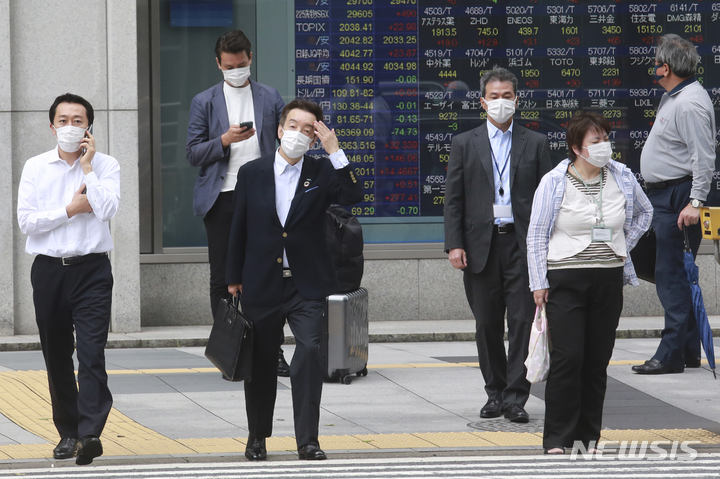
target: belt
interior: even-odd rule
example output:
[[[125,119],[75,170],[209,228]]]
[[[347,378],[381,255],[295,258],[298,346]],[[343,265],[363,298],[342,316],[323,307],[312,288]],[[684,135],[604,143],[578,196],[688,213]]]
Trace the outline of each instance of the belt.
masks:
[[[645,182],[646,189],[649,191],[656,190],[660,190],[668,188],[668,187],[677,185],[693,180],[692,176],[689,175],[678,179],[668,180],[661,182],[657,182],[653,183]]]
[[[504,234],[511,233],[515,231],[515,228],[514,223],[510,223],[506,224],[500,225],[495,224],[493,230],[498,234]]]
[[[40,254],[36,255],[47,262],[57,264],[61,264],[64,266],[70,266],[101,259],[108,257],[108,253],[91,253],[86,255],[66,257],[54,257]]]
[[[287,269],[283,269],[283,278],[288,278],[292,277],[292,273],[291,270],[286,268]]]

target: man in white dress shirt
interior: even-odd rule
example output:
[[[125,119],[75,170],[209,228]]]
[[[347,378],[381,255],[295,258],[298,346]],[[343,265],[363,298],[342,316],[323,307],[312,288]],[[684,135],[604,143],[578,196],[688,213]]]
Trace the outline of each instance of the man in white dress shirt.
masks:
[[[24,166],[19,187],[17,216],[21,232],[27,235],[26,253],[36,255],[31,273],[36,320],[47,370],[54,422],[61,439],[54,451],[54,459],[68,459],[76,456],[76,464],[88,464],[103,453],[100,437],[112,406],[112,396],[107,385],[104,351],[110,325],[113,278],[108,254],[113,245],[108,222],[117,213],[120,196],[119,164],[114,158],[96,151],[94,138],[90,131],[95,117],[92,106],[82,97],[68,93],[56,98],[49,111],[50,129],[57,138],[58,147],[28,160]],[[74,331],[77,343],[79,391],[74,372],[73,353],[75,348]]]

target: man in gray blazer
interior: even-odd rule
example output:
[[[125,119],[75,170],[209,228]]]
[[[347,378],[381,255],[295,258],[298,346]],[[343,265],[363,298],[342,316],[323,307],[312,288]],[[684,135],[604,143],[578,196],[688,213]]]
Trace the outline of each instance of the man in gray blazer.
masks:
[[[484,419],[502,415],[514,422],[526,422],[530,419],[524,407],[529,395],[530,384],[526,379],[524,363],[527,355],[530,330],[534,314],[534,303],[529,287],[526,253],[526,238],[534,193],[541,179],[551,168],[548,140],[545,136],[513,123],[513,116],[517,103],[517,78],[508,70],[496,66],[480,79],[481,105],[487,112],[488,121],[472,130],[453,137],[447,173],[444,216],[445,249],[454,268],[464,270],[464,284],[467,298],[476,320],[476,342],[488,400],[479,415]],[[504,344],[504,319],[506,311],[509,341],[507,357]]]
[[[195,215],[203,218],[207,234],[210,269],[210,295],[213,318],[221,298],[229,297],[225,276],[228,243],[233,212],[233,195],[238,169],[247,162],[262,156],[273,155],[275,151],[279,121],[284,102],[276,89],[249,79],[252,60],[251,43],[241,30],[227,32],[217,40],[215,51],[217,64],[224,77],[223,81],[195,96],[190,107],[186,156],[192,166],[200,167],[194,190],[193,207]],[[240,125],[251,121],[250,127]]]

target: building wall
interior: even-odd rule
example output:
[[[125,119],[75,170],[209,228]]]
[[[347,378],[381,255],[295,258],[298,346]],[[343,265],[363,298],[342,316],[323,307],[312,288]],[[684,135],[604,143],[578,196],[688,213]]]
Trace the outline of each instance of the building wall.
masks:
[[[370,321],[403,320],[431,320],[472,319],[472,314],[467,304],[462,283],[462,273],[453,269],[446,260],[366,260],[363,284],[370,292],[369,317]],[[209,302],[209,268],[206,263],[189,264],[141,264],[143,326],[211,324]],[[625,286],[623,316],[660,316],[664,314],[652,284],[642,281],[639,287]],[[697,261],[700,271],[700,281],[708,314],[713,315],[719,314],[717,277],[719,268],[712,255],[699,255]]]
[[[111,256],[115,279],[112,330],[118,332],[138,331],[140,327],[140,275],[138,241],[137,47],[136,0],[0,0],[0,82],[0,161],[0,200],[9,207],[0,209],[0,253],[6,260],[0,271],[0,335],[36,333],[29,275],[33,258],[24,252],[25,239],[17,225],[17,187],[25,161],[31,157],[53,148],[56,143],[49,127],[48,110],[56,96],[66,92],[78,93],[93,105],[95,112],[94,132],[98,150],[114,156],[121,165],[121,202],[119,212],[110,224],[116,247]]]

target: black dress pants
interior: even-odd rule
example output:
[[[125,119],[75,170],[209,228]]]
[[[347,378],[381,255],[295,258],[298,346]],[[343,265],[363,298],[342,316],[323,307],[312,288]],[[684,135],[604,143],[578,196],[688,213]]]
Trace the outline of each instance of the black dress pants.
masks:
[[[277,391],[278,354],[283,336],[282,331],[286,319],[295,337],[296,345],[290,367],[295,433],[298,448],[310,444],[318,444],[319,417],[324,371],[324,362],[321,351],[325,310],[325,300],[306,300],[298,292],[292,278],[284,278],[283,283],[283,298],[281,304],[269,307],[244,305],[244,310],[253,324],[254,343],[253,352],[252,380],[244,385],[249,434],[253,438],[263,438],[272,436],[273,416]]]
[[[227,255],[233,212],[233,191],[220,193],[214,204],[203,219],[208,240],[208,252],[210,268],[210,297],[212,314],[214,319],[220,301],[224,298],[230,298],[225,277],[226,273]]]
[[[474,274],[467,267],[464,272],[464,283],[467,299],[476,321],[476,341],[479,358],[479,364],[485,383],[485,390],[489,399],[509,404],[524,406],[529,396],[530,384],[527,380],[524,362],[527,356],[530,330],[533,321],[534,305],[532,294],[529,289],[527,260],[520,250],[515,232],[500,234],[494,232],[486,266],[482,272]],[[505,316],[507,310],[508,346],[507,356],[504,342]]]
[[[100,436],[112,406],[112,396],[108,387],[104,352],[110,323],[113,279],[109,259],[105,257],[72,266],[68,266],[48,261],[44,256],[37,256],[33,264],[31,274],[36,320],[47,370],[54,422],[61,438],[80,438],[87,435]],[[78,377],[76,382],[73,358],[74,346],[73,329],[77,340]]]
[[[614,347],[615,335],[623,305],[623,267],[611,268],[592,268],[557,270],[549,270],[547,276],[550,286],[546,310],[552,346],[551,365],[545,392],[545,403],[546,407],[543,444],[545,448],[573,446],[574,441],[581,441],[587,448],[590,441],[599,441],[602,422],[603,407],[607,383],[607,368]]]

